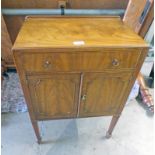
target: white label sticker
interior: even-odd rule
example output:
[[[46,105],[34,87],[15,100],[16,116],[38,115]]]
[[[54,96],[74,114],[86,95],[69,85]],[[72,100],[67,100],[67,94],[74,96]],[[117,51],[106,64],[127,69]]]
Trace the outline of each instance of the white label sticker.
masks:
[[[85,42],[83,41],[74,41],[73,44],[77,46],[80,46],[85,44]]]

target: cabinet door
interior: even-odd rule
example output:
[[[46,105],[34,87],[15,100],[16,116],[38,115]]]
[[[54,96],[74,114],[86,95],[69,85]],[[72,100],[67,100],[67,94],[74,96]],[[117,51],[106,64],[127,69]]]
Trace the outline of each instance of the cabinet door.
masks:
[[[129,81],[131,77],[130,73],[109,74],[99,73],[85,73],[83,79],[83,86],[81,95],[81,99],[80,108],[79,117],[93,116],[112,115],[115,113],[118,108],[121,103],[122,105],[122,99],[124,95],[128,85]]]
[[[36,119],[40,120],[45,119],[59,118],[76,117],[77,113],[79,87],[80,79],[80,75],[78,74],[67,74],[57,73],[59,74],[43,75],[37,75],[29,76],[27,77],[29,90],[30,91],[31,99],[31,104],[33,105],[33,109],[35,113]]]

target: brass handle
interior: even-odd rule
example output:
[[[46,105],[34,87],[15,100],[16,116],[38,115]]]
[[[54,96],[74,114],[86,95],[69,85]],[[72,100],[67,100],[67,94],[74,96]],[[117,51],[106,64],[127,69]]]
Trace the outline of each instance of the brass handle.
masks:
[[[44,66],[46,68],[50,67],[51,66],[51,62],[49,61],[45,61]]]
[[[84,101],[86,100],[86,95],[82,95],[81,100]]]
[[[112,61],[112,65],[115,66],[119,66],[119,61],[117,59],[113,59]]]

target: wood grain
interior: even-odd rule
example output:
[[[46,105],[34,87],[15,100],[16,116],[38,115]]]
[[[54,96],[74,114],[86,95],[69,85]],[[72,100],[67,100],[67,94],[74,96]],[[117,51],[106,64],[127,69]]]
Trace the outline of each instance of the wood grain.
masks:
[[[138,62],[140,54],[139,48],[126,49],[124,48],[125,49],[118,48],[120,49],[116,49],[102,48],[104,49],[100,49],[100,51],[87,51],[73,52],[72,50],[68,50],[65,52],[61,52],[61,50],[57,52],[48,50],[32,50],[32,52],[25,52],[29,50],[23,50],[22,53],[20,60],[21,59],[23,63],[22,64],[24,69],[27,73],[30,72],[30,73],[35,72],[55,72],[55,71],[59,72],[64,71],[64,72],[69,71],[76,72],[85,71],[89,72],[90,71],[100,72],[106,69],[118,70],[123,69],[134,69],[136,66]],[[113,64],[113,61],[118,61],[118,65]]]
[[[84,76],[83,81],[83,86],[82,95],[83,95],[87,96],[85,100],[81,100],[81,105],[79,117],[96,116],[100,116],[104,115],[108,113],[110,115],[114,114],[118,108],[119,104],[122,104],[122,99],[128,85],[131,78],[131,73],[120,73],[122,72],[115,74],[95,73],[85,73]]]
[[[13,54],[11,50],[12,46],[12,45],[8,32],[5,22],[3,18],[3,16],[1,16],[1,32],[2,32],[1,36],[2,38],[1,43],[2,59],[5,60],[5,65],[13,65]]]
[[[127,25],[133,30],[137,33],[139,32],[143,23],[144,22],[140,23],[140,18],[144,10],[145,6],[147,2],[147,0],[129,0],[129,3],[126,10],[125,14],[123,18],[124,23]],[[153,6],[153,0],[149,0],[150,4],[152,3]]]
[[[123,24],[120,18],[112,18],[94,17],[89,18],[85,17],[70,17],[48,18],[33,18],[29,17],[31,18],[27,18],[20,31],[13,48],[50,48],[58,47],[61,48],[68,47],[72,48],[87,47],[100,47],[113,46],[122,47],[120,46],[136,47],[147,46],[144,41],[125,25]],[[81,45],[75,45],[74,43],[82,40],[83,44]],[[115,27],[112,26],[115,25]]]
[[[78,96],[80,80],[80,74],[71,74],[67,73],[69,74],[52,74],[48,75],[32,76],[27,76],[29,88],[31,96],[32,103],[35,113],[36,119],[41,119],[67,117],[76,117],[77,113],[78,100]]]
[[[67,8],[74,9],[125,9],[127,6],[129,0],[119,0],[119,2],[118,2],[115,0],[83,0],[66,0],[68,1],[67,6]],[[33,9],[31,8],[50,9],[54,9],[58,8],[58,2],[59,0],[20,0],[2,0],[1,4],[2,6],[2,8],[22,8],[24,9],[29,8]],[[4,17],[8,30],[12,43],[14,43],[25,17],[26,16],[22,16],[18,15],[20,16],[6,16]]]
[[[25,16],[4,16],[4,19],[8,30],[9,34],[12,44],[14,44],[16,38],[19,32],[25,18]]]
[[[149,28],[151,25],[154,19],[154,0],[153,3],[152,3],[149,11],[143,23],[139,32],[137,33],[143,38],[144,38],[149,29]]]

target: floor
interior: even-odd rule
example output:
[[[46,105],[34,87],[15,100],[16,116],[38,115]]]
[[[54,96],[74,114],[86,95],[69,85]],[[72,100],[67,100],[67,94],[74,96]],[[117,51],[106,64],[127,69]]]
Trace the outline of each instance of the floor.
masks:
[[[4,112],[26,112],[27,110],[27,108],[23,93],[22,89],[21,88],[19,77],[17,73],[11,72],[9,72],[7,73],[8,77],[5,77],[2,83],[1,92],[1,111]]]
[[[29,117],[27,112],[23,113],[14,113],[2,114],[2,155],[66,155],[154,155],[153,145],[153,116],[147,114],[145,108],[134,100],[129,102],[126,106],[118,123],[111,139],[105,139],[105,134],[109,124],[111,117],[105,117],[91,118],[72,120],[65,120],[40,122],[40,126],[43,139],[44,143],[40,145],[37,144],[32,127],[30,123]]]

